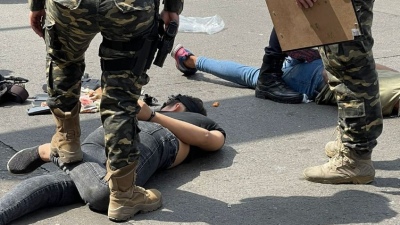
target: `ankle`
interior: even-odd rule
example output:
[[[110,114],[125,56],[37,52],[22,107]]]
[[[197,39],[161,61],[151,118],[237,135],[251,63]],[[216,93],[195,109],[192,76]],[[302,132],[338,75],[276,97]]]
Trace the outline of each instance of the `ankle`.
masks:
[[[186,59],[183,63],[187,68],[192,68],[192,69],[196,68],[195,63],[197,58],[195,57],[197,56],[192,55]]]
[[[50,162],[50,156],[51,152],[50,148],[50,144],[43,144],[45,145],[40,145],[38,148],[38,152],[41,159],[42,160],[46,162]]]

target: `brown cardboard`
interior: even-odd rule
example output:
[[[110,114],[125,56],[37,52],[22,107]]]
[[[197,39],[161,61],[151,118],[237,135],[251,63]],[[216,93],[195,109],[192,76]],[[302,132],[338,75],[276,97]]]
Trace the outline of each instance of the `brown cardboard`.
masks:
[[[358,23],[353,4],[351,0],[318,0],[313,7],[306,9],[300,7],[296,5],[295,0],[266,0],[267,6],[283,51],[312,47],[354,40],[354,36],[359,35]]]

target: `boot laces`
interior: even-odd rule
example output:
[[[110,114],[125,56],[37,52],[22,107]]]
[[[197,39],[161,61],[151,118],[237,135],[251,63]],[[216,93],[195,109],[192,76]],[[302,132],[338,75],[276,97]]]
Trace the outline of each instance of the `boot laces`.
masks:
[[[355,168],[354,167],[354,160],[353,160],[345,155],[343,151],[339,151],[339,153],[334,157],[329,160],[333,160],[330,163],[330,168],[336,170],[340,168],[347,167]]]
[[[136,186],[136,189],[135,187],[134,192],[142,194],[147,197],[149,197],[149,193],[145,188],[138,186]]]
[[[71,130],[68,130],[66,134],[66,138],[68,141],[74,139],[75,137],[75,131]]]

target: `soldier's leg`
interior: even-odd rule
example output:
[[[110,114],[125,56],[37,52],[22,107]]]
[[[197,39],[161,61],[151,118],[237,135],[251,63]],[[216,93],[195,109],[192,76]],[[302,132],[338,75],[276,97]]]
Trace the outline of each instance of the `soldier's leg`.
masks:
[[[265,48],[265,52],[257,83],[255,90],[255,96],[258,98],[263,98],[270,99],[277,102],[288,103],[301,103],[303,99],[303,94],[294,91],[288,86],[287,86],[282,78],[283,75],[282,68],[286,55],[283,53],[275,31],[275,29],[273,29],[270,36],[269,45]]]
[[[82,160],[82,153],[80,149],[80,125],[79,120],[80,106],[79,99],[81,88],[81,79],[85,68],[84,57],[84,53],[88,47],[90,42],[98,31],[91,15],[96,11],[87,9],[87,5],[82,4],[77,8],[72,10],[51,0],[46,3],[46,11],[45,38],[47,50],[47,77],[49,98],[47,103],[53,114],[56,125],[56,132],[53,137],[51,143],[51,148],[54,155],[59,157],[63,162],[68,163]]]
[[[372,150],[377,144],[377,139],[382,131],[383,123],[379,93],[379,87],[372,50],[373,43],[373,39],[371,35],[373,0],[356,0],[354,1],[363,34],[361,38],[354,41],[337,45],[326,46],[321,49],[322,57],[327,70],[337,79],[330,79],[329,84],[335,93],[338,104],[338,126],[342,143],[339,152],[325,165],[309,168],[304,171],[306,178],[311,181],[326,183],[368,183],[373,181],[375,172],[371,159]]]
[[[142,86],[148,83],[149,78],[143,69],[137,73],[135,67],[140,66],[138,60],[145,58],[145,35],[156,26],[154,19],[154,9],[146,10],[137,10],[126,4],[121,8],[116,8],[114,1],[110,1],[109,10],[104,15],[99,22],[102,29],[103,40],[99,53],[102,65],[102,88],[103,92],[101,102],[100,111],[105,133],[105,149],[108,157],[107,164],[107,175],[105,179],[109,182],[110,194],[110,201],[108,209],[108,216],[111,221],[125,221],[139,212],[148,212],[158,209],[162,202],[160,193],[156,190],[146,190],[135,185],[136,175],[136,170],[140,153],[138,149],[139,138],[136,114],[141,110],[137,103],[141,93]],[[100,7],[104,9],[109,8],[105,5]]]

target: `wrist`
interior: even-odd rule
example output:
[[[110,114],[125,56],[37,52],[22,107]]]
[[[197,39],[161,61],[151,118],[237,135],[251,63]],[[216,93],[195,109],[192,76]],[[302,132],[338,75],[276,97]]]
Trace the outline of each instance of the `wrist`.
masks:
[[[154,112],[153,110],[150,116],[150,117],[146,120],[150,122],[155,116],[156,114],[155,110]]]

